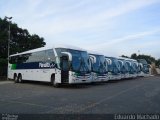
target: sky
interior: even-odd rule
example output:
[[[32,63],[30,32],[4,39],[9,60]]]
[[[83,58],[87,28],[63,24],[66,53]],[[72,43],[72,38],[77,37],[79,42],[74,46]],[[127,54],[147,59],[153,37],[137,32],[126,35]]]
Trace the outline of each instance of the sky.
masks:
[[[32,34],[37,34],[45,39],[46,46],[57,44],[66,44],[75,46],[83,48],[88,50],[97,51],[105,55],[118,57],[117,56],[125,55],[129,56],[133,53],[150,55],[156,58],[156,59],[160,58],[160,0],[0,0],[0,17],[3,18],[6,16],[12,16],[12,22],[17,23],[19,27],[26,29]]]

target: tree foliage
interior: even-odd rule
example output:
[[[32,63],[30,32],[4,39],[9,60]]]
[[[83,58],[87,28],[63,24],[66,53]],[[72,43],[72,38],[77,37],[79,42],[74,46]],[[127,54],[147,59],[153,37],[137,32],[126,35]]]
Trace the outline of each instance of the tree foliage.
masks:
[[[129,58],[131,57],[125,56],[127,55],[123,55],[120,57]]]
[[[149,55],[138,55],[135,53],[133,53],[133,55],[132,53],[130,57],[123,55],[121,57],[129,58],[133,59],[137,59],[135,60],[140,59],[145,59],[146,60],[148,64],[155,63],[156,63],[156,66],[160,66],[160,59],[157,60],[153,57]]]
[[[45,46],[44,38],[40,37],[39,36],[35,34],[31,35],[28,31],[29,30],[25,29],[19,28],[17,24],[13,23],[11,23],[10,26],[11,33],[10,40],[10,54],[13,54],[25,51],[32,49],[33,49]],[[7,64],[8,50],[8,30],[9,22],[5,19],[1,19],[0,17],[0,75],[6,73],[6,71],[4,72],[4,68],[6,70]]]
[[[136,53],[133,53],[131,56],[132,59],[137,59],[138,57]]]
[[[157,62],[155,61],[157,60],[153,57],[149,55],[138,55],[135,53],[134,52],[131,56],[132,59],[145,59],[149,64]]]

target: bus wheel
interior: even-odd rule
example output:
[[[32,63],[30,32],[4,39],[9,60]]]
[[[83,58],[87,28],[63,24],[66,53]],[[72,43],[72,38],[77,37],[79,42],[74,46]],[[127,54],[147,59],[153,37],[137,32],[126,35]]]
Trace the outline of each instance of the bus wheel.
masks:
[[[22,83],[22,75],[20,73],[18,76],[18,82],[21,83]]]
[[[17,83],[18,83],[18,79],[17,74],[14,74],[14,82]]]
[[[55,82],[55,76],[53,74],[51,77],[51,82],[54,87],[58,88],[60,85],[59,84]]]

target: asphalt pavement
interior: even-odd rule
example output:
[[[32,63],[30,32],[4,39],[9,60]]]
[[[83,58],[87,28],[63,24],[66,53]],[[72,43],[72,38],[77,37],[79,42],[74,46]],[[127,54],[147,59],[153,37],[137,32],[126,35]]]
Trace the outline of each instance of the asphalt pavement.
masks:
[[[35,82],[15,83],[12,81],[4,81],[0,82],[0,113],[14,113],[21,114],[19,113],[32,114],[73,114],[97,114],[130,113],[160,113],[160,76],[150,76],[152,77],[139,78],[127,80],[116,81],[112,81],[104,83],[99,83],[84,85],[77,85],[69,86],[65,85],[60,88],[55,88],[47,83],[39,82]]]

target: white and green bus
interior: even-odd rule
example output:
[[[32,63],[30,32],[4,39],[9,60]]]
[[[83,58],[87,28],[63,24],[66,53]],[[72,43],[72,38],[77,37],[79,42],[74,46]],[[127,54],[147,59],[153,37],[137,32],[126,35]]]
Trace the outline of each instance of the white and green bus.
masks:
[[[92,65],[91,63],[92,77],[93,82],[97,82],[108,81],[108,67],[107,62],[104,55],[100,53],[93,51],[89,51],[89,55],[91,60]]]
[[[56,87],[57,87],[61,84],[73,84],[86,83],[90,83],[92,78],[91,73],[91,62],[90,62],[88,53],[84,50],[83,49],[71,46],[57,45],[53,47],[44,47],[20,53],[12,55],[11,54],[9,58],[8,73],[8,78],[13,79],[17,82],[22,82],[23,80],[40,81],[46,82],[50,82]]]

